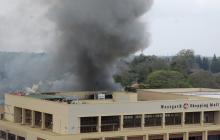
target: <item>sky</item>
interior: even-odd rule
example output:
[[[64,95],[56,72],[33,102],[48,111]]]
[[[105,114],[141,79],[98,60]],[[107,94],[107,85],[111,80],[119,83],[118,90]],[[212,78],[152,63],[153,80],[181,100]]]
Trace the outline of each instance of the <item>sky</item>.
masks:
[[[149,47],[144,52],[145,54],[152,55],[158,55],[167,56],[174,55],[179,51],[183,49],[193,49],[196,54],[200,54],[204,56],[212,56],[216,54],[220,56],[220,13],[220,0],[154,0],[154,4],[150,12],[143,16],[143,21],[148,25],[151,36],[151,42]],[[54,43],[54,36],[56,36],[55,25],[47,18],[45,18],[49,6],[45,4],[45,0],[39,3],[32,3],[36,0],[0,0],[0,51],[13,51],[36,52],[43,52]]]

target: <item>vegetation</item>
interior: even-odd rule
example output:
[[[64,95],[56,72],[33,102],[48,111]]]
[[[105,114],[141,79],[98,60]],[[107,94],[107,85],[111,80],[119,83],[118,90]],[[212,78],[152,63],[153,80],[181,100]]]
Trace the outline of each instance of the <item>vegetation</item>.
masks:
[[[195,55],[194,50],[182,50],[176,55],[172,57],[146,56],[142,54],[139,56],[134,57],[131,61],[124,61],[122,65],[120,63],[119,72],[114,75],[115,81],[125,87],[130,86],[134,84],[139,84],[143,88],[181,88],[192,87],[199,88],[197,87],[204,88],[220,88],[220,58],[215,55],[212,57],[206,57]]]

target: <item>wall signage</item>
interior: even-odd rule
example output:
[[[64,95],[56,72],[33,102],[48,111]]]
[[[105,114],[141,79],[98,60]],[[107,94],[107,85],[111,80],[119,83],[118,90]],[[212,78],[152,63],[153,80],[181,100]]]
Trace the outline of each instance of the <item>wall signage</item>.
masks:
[[[161,109],[167,110],[182,109],[186,109],[184,110],[191,109],[202,109],[206,108],[207,109],[211,108],[220,107],[220,103],[215,102],[205,103],[198,103],[200,104],[192,103],[186,103],[188,102],[181,104],[167,104],[161,105]]]

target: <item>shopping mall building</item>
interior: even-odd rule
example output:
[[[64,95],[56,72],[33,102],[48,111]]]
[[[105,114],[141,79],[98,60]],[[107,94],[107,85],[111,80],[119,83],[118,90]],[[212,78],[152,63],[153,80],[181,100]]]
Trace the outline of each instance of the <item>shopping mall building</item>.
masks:
[[[0,109],[1,114],[0,121],[0,140],[220,140],[220,90],[208,89],[164,89],[156,90],[150,89],[148,90],[140,90],[136,93],[124,92],[81,92],[59,93],[53,93],[27,94],[20,93],[6,94],[5,97],[4,109]]]

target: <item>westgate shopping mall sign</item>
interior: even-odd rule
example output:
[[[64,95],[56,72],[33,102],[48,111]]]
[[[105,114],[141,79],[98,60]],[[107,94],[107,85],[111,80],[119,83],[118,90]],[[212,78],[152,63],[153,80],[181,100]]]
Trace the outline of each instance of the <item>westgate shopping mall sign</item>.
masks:
[[[220,103],[216,102],[204,103],[188,103],[186,102],[182,104],[173,104],[161,105],[161,109],[167,110],[182,109],[186,109],[184,110],[191,109],[209,109],[213,108],[220,107]]]

